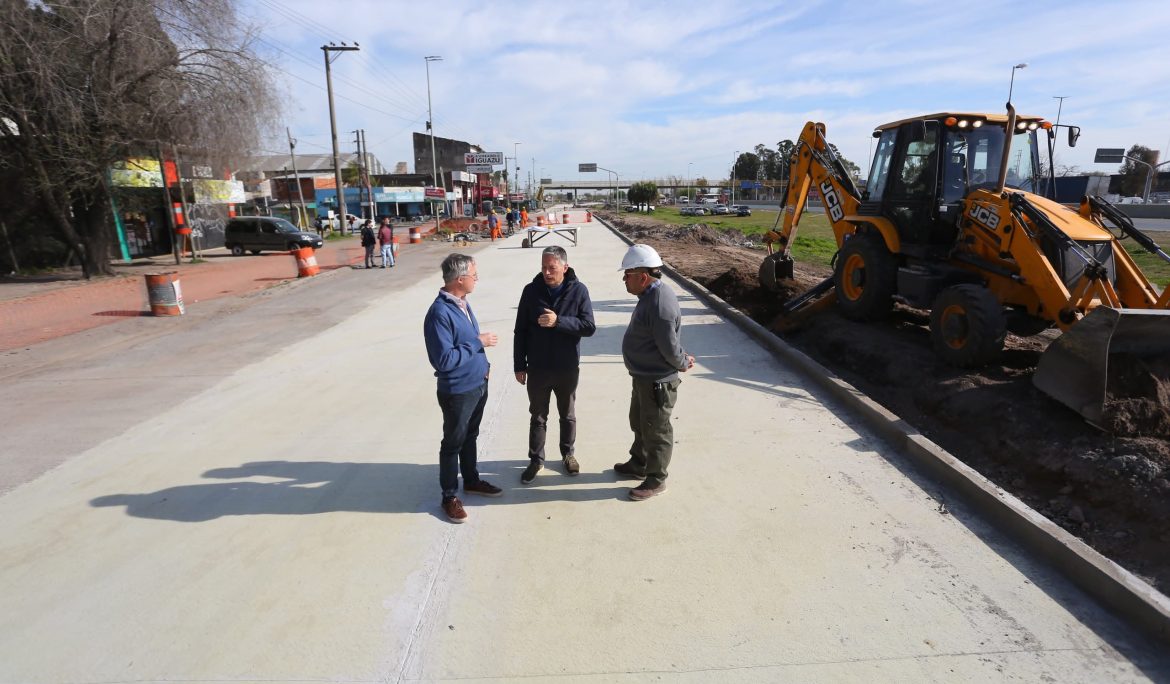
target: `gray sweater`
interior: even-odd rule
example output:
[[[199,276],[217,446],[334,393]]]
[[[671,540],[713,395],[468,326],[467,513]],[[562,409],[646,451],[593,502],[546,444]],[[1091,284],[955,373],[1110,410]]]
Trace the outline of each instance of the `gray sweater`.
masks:
[[[659,281],[641,293],[623,338],[622,351],[624,362],[631,376],[662,382],[678,379],[678,372],[686,367],[687,355],[680,342],[681,314],[677,298],[672,289]]]

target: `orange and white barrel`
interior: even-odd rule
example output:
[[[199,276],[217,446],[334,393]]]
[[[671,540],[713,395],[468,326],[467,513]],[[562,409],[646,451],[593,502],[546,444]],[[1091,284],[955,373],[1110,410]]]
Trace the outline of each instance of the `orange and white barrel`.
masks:
[[[398,258],[399,246],[399,238],[396,236],[392,238],[392,256],[396,259]]]
[[[591,211],[586,211],[586,221],[587,223],[592,221],[592,215]]]
[[[292,251],[297,264],[298,272],[298,277],[306,277],[313,276],[319,273],[320,269],[317,263],[313,247],[304,247]]]
[[[184,309],[179,281],[176,272],[165,272],[163,273],[151,273],[145,274],[145,279],[151,312],[155,316],[178,316],[184,313]]]
[[[545,222],[545,219],[543,215],[538,215],[537,218],[537,226],[544,226]]]
[[[409,235],[411,244],[418,244],[422,242],[421,230],[418,225],[411,225]]]
[[[567,225],[570,221],[568,213],[563,213],[562,218],[562,223]]]

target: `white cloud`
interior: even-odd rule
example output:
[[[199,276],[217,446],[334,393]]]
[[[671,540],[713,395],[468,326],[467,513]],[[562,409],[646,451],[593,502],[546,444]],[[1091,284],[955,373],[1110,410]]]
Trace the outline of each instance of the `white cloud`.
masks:
[[[297,78],[281,73],[291,97],[285,108],[289,126],[307,144],[330,145],[320,46],[331,39],[361,42],[361,52],[344,54],[334,63],[335,91],[364,105],[338,99],[340,138],[361,127],[384,164],[411,159],[411,131],[422,131],[426,113],[425,55],[443,55],[430,69],[436,134],[465,140],[511,154],[513,141],[521,141],[521,159],[558,178],[575,178],[578,162],[595,161],[624,175],[686,175],[725,175],[736,152],[797,137],[806,119],[826,122],[831,142],[864,168],[874,126],[899,118],[943,110],[1001,111],[1013,63],[1030,63],[1015,74],[1014,99],[1020,110],[1056,118],[1056,94],[1065,96],[1061,122],[1082,125],[1084,134],[1076,150],[1061,149],[1061,161],[1090,169],[1095,146],[1168,145],[1170,122],[1162,106],[1170,99],[1170,63],[1160,46],[1170,24],[1170,6],[1160,2],[1132,1],[1124,7],[1086,0],[1038,0],[1025,7],[1003,0],[950,8],[927,2],[713,3],[690,1],[563,3],[509,1],[481,4],[348,0],[343,4],[296,0],[243,0],[249,14],[263,21],[263,38],[294,57],[275,52],[274,61]]]

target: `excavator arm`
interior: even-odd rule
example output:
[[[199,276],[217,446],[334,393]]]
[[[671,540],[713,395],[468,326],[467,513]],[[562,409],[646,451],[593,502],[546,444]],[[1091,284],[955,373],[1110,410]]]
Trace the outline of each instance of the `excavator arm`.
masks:
[[[811,189],[815,186],[821,195],[823,208],[831,223],[839,246],[847,235],[855,229],[850,217],[856,214],[861,200],[859,191],[825,137],[825,124],[809,121],[804,127],[789,161],[789,180],[784,202],[775,224],[763,237],[769,253],[761,265],[759,279],[764,288],[774,291],[779,290],[779,280],[793,278],[793,262],[791,251]],[[828,287],[818,286],[820,294],[827,291]]]

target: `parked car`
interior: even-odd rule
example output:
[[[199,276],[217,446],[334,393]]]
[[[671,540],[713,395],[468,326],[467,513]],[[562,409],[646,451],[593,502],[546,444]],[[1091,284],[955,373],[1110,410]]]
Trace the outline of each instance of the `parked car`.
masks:
[[[751,209],[746,205],[736,205],[732,208],[737,216],[751,216]]]
[[[316,233],[304,232],[286,220],[278,217],[237,217],[228,221],[225,230],[225,246],[236,256],[243,255],[246,250],[258,255],[262,251],[284,251],[305,247],[322,248],[323,240]]]
[[[711,207],[712,214],[717,215],[727,215],[731,213],[731,210],[725,205],[718,204]]]

